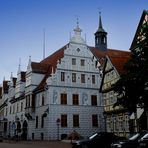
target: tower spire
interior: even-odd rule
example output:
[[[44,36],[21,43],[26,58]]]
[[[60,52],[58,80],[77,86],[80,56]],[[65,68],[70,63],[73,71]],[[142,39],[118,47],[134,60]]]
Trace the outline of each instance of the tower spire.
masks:
[[[99,25],[97,31],[95,33],[95,47],[99,49],[99,50],[106,51],[107,49],[107,32],[103,29],[101,16],[101,12],[99,10]]]
[[[101,13],[100,11],[99,14],[99,28],[102,29],[103,29],[102,26]]]

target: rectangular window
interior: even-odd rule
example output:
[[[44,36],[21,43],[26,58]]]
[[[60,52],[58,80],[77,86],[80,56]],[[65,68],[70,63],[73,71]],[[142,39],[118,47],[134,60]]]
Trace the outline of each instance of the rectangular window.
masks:
[[[67,127],[67,116],[68,115],[65,114],[61,115],[61,127]]]
[[[32,106],[30,104],[30,95],[28,95],[28,107]]]
[[[10,106],[9,110],[10,108],[9,113],[10,115],[11,113],[11,106]]]
[[[73,105],[79,105],[79,95],[77,94],[73,94]]]
[[[85,74],[81,74],[81,83],[85,83]]]
[[[15,112],[15,103],[13,106],[13,115]]]
[[[30,103],[30,95],[27,95],[26,98],[26,107],[30,107],[31,106]]]
[[[95,75],[92,75],[92,84],[95,84]]]
[[[79,127],[79,116],[80,115],[77,114],[73,115],[73,127]]]
[[[36,116],[36,128],[38,128],[38,116]]]
[[[95,95],[91,95],[91,104],[92,106],[96,106],[97,104],[97,96]]]
[[[61,72],[61,81],[65,81],[65,72]]]
[[[74,58],[72,58],[72,65],[76,65],[76,59]]]
[[[6,108],[5,113],[6,117],[8,113],[8,108]]]
[[[76,73],[72,73],[72,82],[76,82]]]
[[[62,92],[61,97],[61,104],[62,104],[66,105],[67,103],[67,94],[63,94]]]
[[[44,116],[42,114],[41,119],[41,128],[45,127],[44,126]]]
[[[21,102],[21,111],[23,111],[23,102]]]
[[[85,60],[83,59],[81,59],[81,66],[85,66]]]
[[[19,103],[17,103],[17,111],[15,112],[19,112]]]
[[[93,114],[92,117],[92,127],[98,127],[98,118],[97,114]]]
[[[42,96],[42,106],[44,106],[45,98],[43,93]]]

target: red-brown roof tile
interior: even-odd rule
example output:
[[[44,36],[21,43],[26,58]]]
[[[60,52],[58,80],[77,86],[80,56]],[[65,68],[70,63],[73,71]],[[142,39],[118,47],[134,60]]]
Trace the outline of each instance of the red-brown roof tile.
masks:
[[[44,75],[45,73],[45,75],[41,82],[37,87],[38,88],[35,88],[34,92],[37,92],[43,90],[45,87],[47,78],[51,75],[52,71],[54,73],[56,69],[58,61],[60,61],[60,59],[64,57],[64,51],[66,48],[68,44],[64,46],[55,52],[51,55],[46,58],[39,63],[32,63],[32,66],[33,72],[41,73],[41,71]]]
[[[90,47],[90,49],[94,55],[95,56],[98,58],[102,59],[106,57],[107,56],[109,57],[112,63],[117,70],[119,74],[120,74],[124,72],[123,67],[124,65],[130,58],[131,53],[129,51],[117,50],[113,49],[109,49],[105,51],[101,51],[97,48],[93,47]],[[103,65],[105,61],[106,60],[102,61],[104,60],[101,61],[102,67]]]
[[[120,57],[124,56],[128,56],[129,55],[129,51],[120,50],[112,49],[107,49],[106,51],[102,51],[95,47],[89,47],[91,51],[94,55],[95,56],[99,58],[102,58],[106,56],[107,54],[110,58],[110,56],[117,56],[115,57],[119,56],[117,57],[121,56]]]
[[[48,65],[43,63],[31,62],[32,72],[34,73],[38,73],[45,74],[47,70],[48,66]]]
[[[39,63],[41,63],[49,65],[49,64],[53,66],[56,66],[58,61],[59,60],[64,57],[64,51],[66,48],[66,47],[68,44],[64,46],[55,52],[51,55],[46,58]]]
[[[50,76],[52,72],[52,66],[49,65],[48,69],[44,77],[38,86],[34,89],[34,93],[44,90],[46,86],[46,81],[49,76],[50,78]]]
[[[120,75],[121,74],[125,72],[124,70],[124,66],[126,62],[130,59],[130,53],[129,56],[115,57],[110,57],[110,59],[112,63]]]

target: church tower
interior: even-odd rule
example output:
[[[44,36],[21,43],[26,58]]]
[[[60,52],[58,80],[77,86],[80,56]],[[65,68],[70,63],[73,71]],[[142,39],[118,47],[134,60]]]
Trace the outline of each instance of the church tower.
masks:
[[[102,25],[101,14],[100,12],[99,19],[99,25],[98,29],[95,33],[94,36],[95,34],[95,47],[102,51],[106,51],[107,49],[107,32],[103,29]]]

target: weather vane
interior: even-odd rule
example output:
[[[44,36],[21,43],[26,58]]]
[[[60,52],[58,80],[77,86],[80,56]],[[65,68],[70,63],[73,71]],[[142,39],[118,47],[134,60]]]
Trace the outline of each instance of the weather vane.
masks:
[[[79,17],[80,16],[76,15],[75,14],[76,20],[77,27],[79,27]]]
[[[101,15],[101,7],[98,7],[99,15]]]

